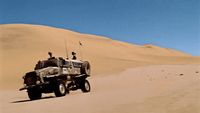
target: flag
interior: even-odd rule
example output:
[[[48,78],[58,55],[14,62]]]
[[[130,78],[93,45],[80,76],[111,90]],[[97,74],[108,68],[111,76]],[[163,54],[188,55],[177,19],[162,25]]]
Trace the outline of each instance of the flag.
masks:
[[[83,46],[80,40],[79,42],[80,46]]]

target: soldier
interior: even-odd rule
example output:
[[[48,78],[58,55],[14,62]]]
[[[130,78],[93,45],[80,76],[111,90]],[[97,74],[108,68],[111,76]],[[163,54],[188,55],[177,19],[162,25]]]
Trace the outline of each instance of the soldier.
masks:
[[[52,53],[50,52],[48,52],[49,56],[49,58],[52,58]]]
[[[75,52],[72,52],[72,57],[73,55],[72,59],[75,60],[77,59],[76,54]]]
[[[49,56],[48,60],[53,59],[55,59],[55,57],[53,57],[51,52],[48,52]]]

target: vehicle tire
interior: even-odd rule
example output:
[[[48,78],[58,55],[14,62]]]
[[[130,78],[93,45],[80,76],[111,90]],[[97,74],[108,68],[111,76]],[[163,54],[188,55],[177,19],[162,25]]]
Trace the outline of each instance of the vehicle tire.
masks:
[[[88,61],[84,61],[81,67],[81,74],[83,74],[90,75],[91,69],[90,65]]]
[[[66,87],[64,82],[59,81],[59,83],[58,81],[55,85],[54,92],[56,97],[59,97],[64,96],[68,93],[69,93]]]
[[[28,95],[31,101],[32,100],[41,99],[42,95],[41,91],[37,88],[31,88],[27,90],[28,94]]]
[[[91,89],[90,84],[88,80],[84,80],[81,84],[81,87],[80,85],[82,92],[86,93],[89,92],[90,92]]]

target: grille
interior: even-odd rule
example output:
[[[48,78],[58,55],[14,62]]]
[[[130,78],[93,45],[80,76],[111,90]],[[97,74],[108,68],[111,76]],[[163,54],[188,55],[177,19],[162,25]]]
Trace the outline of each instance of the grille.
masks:
[[[27,85],[35,85],[37,80],[37,77],[35,72],[30,72],[32,73],[27,73],[24,79],[24,83]]]

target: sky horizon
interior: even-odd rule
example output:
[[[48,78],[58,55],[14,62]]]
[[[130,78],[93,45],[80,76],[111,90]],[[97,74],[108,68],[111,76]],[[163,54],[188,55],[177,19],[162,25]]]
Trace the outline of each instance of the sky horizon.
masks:
[[[200,12],[200,4],[198,0],[123,0],[56,0],[29,0],[31,1],[23,0],[0,0],[0,24],[15,24],[13,23],[32,24],[43,25],[72,30],[82,33],[98,35],[130,43],[143,45],[144,44],[151,44],[167,48],[171,48],[196,56],[200,56],[200,21],[199,16]]]

